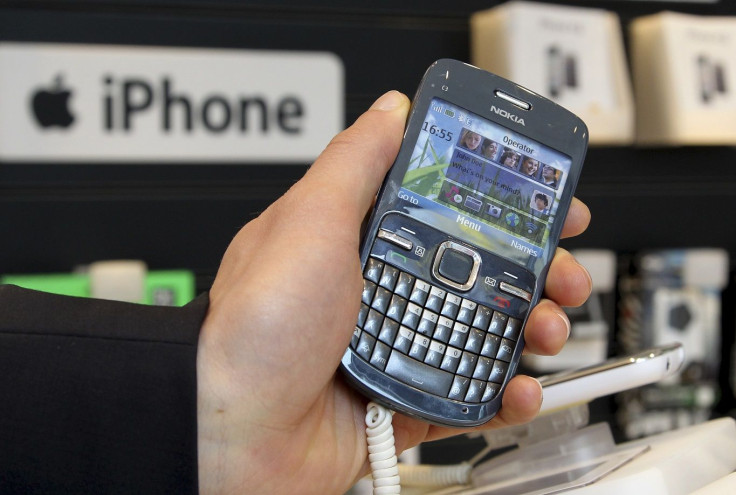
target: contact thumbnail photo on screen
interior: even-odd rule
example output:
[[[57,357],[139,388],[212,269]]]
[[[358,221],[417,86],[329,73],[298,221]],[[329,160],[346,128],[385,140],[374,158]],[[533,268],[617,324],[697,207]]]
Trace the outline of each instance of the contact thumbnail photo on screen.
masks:
[[[525,265],[532,265],[542,256],[571,164],[570,157],[537,142],[435,97],[430,104],[402,183],[402,194],[413,197],[412,214],[468,242],[492,251],[499,251],[506,257]]]

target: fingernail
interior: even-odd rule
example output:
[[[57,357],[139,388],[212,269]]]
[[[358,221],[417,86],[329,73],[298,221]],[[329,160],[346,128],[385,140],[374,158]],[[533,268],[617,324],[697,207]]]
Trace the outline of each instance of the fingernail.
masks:
[[[376,110],[389,111],[393,110],[400,106],[405,100],[404,96],[400,92],[392,90],[383,95],[377,100],[374,103],[371,107],[372,110]]]
[[[540,397],[541,399],[539,405],[541,409],[544,399],[544,390],[541,384],[538,379],[534,378],[534,379],[539,387],[540,393]]]
[[[566,327],[567,333],[567,338],[569,339],[571,331],[571,325],[568,317],[564,313],[556,312],[557,316],[563,321]]]
[[[587,268],[576,260],[576,262],[583,270],[588,280],[590,289],[589,296],[591,292],[592,294],[593,286],[593,280],[591,275]]]

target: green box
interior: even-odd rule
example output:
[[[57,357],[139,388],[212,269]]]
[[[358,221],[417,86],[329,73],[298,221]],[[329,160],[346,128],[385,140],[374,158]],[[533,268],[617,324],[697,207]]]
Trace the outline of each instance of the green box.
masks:
[[[164,270],[160,271],[148,271],[145,282],[143,305],[183,306],[192,300],[195,296],[195,278],[192,272],[185,270]],[[39,274],[27,275],[17,274],[0,276],[0,283],[16,285],[24,288],[62,295],[82,297],[90,297],[91,292],[88,274],[66,274],[54,273],[52,274]]]

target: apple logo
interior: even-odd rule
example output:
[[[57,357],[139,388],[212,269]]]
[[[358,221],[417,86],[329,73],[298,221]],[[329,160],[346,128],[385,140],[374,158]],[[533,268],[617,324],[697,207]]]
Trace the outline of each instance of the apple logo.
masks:
[[[55,79],[52,87],[39,89],[34,92],[32,99],[32,108],[33,114],[38,124],[44,129],[54,127],[67,128],[74,122],[74,117],[69,110],[69,100],[72,94],[72,91],[64,87],[63,80],[61,75],[57,75]]]

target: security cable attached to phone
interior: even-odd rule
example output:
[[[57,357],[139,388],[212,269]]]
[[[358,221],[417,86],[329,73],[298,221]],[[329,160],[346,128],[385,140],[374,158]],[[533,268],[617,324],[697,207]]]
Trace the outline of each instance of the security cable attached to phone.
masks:
[[[395,451],[393,428],[391,420],[393,412],[371,401],[367,406],[367,413],[365,418],[368,449],[368,459],[370,464],[373,479],[374,495],[400,494],[400,479],[398,469],[398,459]]]

